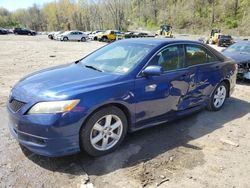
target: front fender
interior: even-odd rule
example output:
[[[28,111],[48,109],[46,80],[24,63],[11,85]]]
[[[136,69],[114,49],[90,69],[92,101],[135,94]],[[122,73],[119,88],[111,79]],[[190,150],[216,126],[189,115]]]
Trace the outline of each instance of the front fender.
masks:
[[[82,112],[84,113],[82,119],[80,120],[82,125],[83,125],[90,116],[92,114],[99,109],[105,106],[110,105],[115,105],[122,108],[127,109],[125,113],[129,113],[129,118],[130,116],[129,122],[133,125],[135,121],[135,100],[133,91],[134,85],[134,81],[130,81],[122,84],[117,85],[104,88],[101,88],[97,90],[91,91],[87,93],[84,93],[82,97],[81,96],[80,108],[85,110]]]

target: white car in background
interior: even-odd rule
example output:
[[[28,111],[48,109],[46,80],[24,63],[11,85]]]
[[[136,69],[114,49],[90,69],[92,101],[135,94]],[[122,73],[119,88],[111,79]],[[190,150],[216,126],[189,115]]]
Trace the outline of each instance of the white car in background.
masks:
[[[97,36],[100,32],[104,32],[103,31],[97,30],[98,31],[93,31],[93,32],[89,34],[89,39],[92,40],[97,40]]]
[[[52,40],[55,40],[57,35],[59,35],[63,33],[65,31],[56,31],[48,33],[48,38]]]
[[[79,41],[86,42],[87,38],[88,40],[88,34],[87,36],[84,32],[80,31],[67,31],[61,34],[56,36],[56,40],[65,41]]]
[[[92,33],[91,31],[85,31],[84,33],[88,35]]]

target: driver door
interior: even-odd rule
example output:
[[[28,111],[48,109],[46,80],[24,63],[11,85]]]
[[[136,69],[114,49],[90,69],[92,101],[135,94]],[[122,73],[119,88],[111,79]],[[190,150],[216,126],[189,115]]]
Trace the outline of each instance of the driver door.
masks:
[[[166,121],[167,117],[170,113],[175,112],[179,110],[183,110],[184,103],[183,99],[188,91],[190,79],[189,74],[190,72],[188,68],[185,68],[184,51],[184,45],[172,45],[163,49],[152,58],[149,62],[147,66],[154,65],[158,65],[162,67],[164,71],[161,75],[157,76],[148,76],[150,77],[139,76],[135,81],[135,87],[136,111],[136,125],[138,128],[152,124],[156,121],[158,122],[162,120]]]

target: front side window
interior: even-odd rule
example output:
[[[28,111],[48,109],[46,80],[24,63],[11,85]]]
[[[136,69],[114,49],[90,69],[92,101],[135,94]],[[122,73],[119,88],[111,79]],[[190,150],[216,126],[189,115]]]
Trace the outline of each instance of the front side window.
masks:
[[[153,58],[150,62],[149,65],[158,65],[162,67],[164,71],[176,70],[177,69],[183,68],[184,64],[184,55],[182,45],[177,45],[173,46],[167,47],[160,52],[156,55]]]
[[[80,64],[86,67],[92,66],[101,71],[106,72],[117,74],[125,74],[132,70],[149,52],[154,46],[155,45],[139,44],[131,43],[125,42],[127,43],[113,43],[102,48],[91,54],[80,61]]]
[[[210,53],[206,50],[200,46],[194,45],[186,45],[186,65],[189,66],[201,64],[208,63],[210,62],[217,61],[217,59],[214,55]]]

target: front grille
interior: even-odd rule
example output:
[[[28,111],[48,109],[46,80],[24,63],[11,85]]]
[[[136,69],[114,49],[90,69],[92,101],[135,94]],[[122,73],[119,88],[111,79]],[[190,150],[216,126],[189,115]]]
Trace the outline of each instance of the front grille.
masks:
[[[22,108],[25,104],[24,102],[19,101],[15,99],[11,99],[9,102],[9,106],[12,111],[16,112]]]

